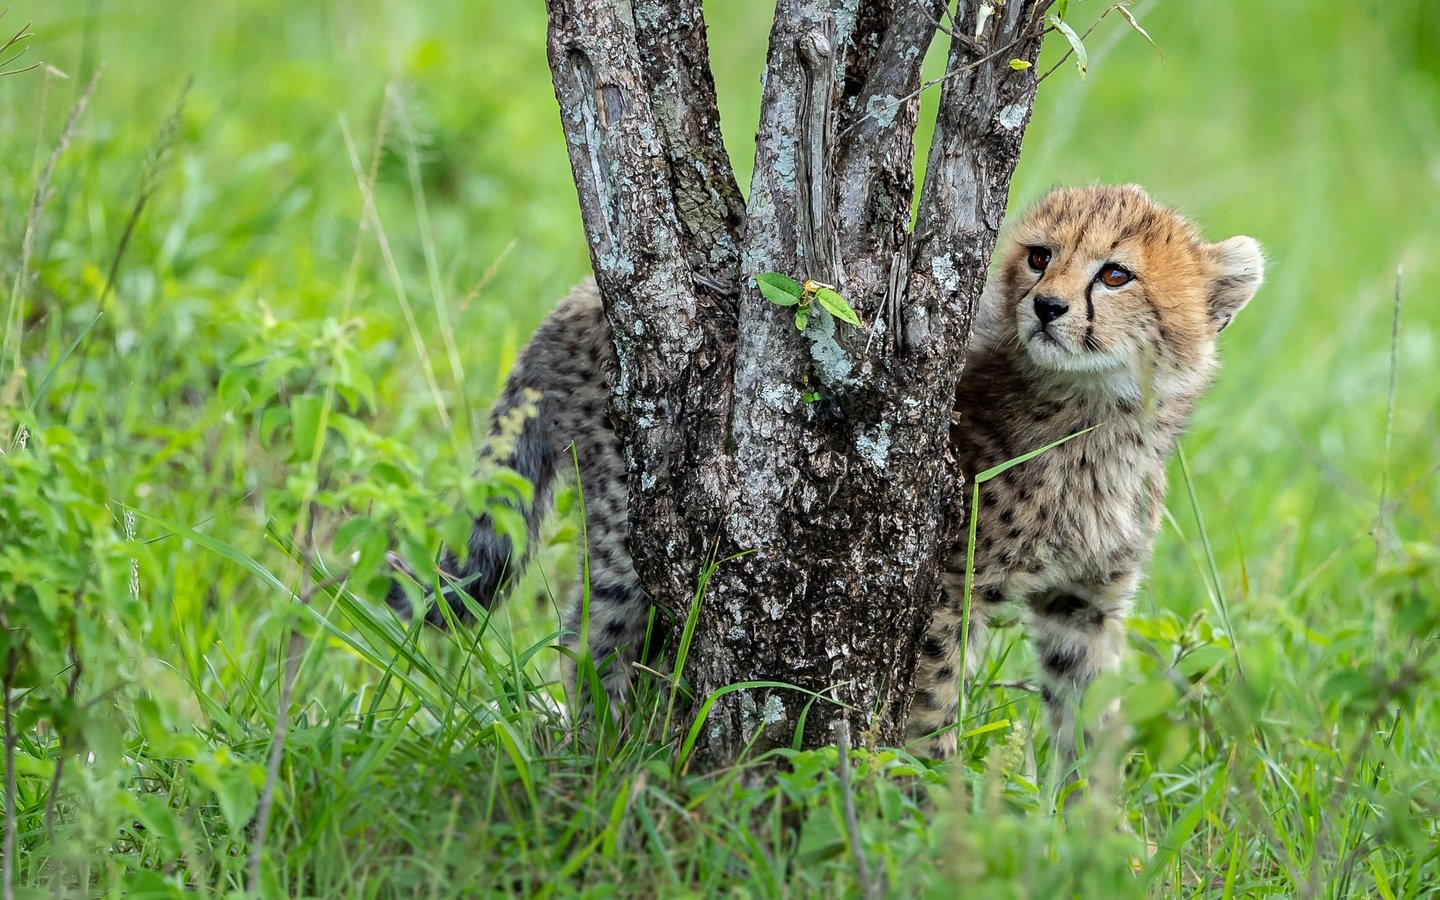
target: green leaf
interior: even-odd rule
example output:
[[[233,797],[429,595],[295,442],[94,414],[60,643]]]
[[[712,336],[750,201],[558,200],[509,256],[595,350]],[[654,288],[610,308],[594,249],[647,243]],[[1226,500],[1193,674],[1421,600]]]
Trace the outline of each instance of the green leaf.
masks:
[[[323,397],[306,394],[293,397],[290,404],[290,414],[292,425],[292,437],[297,460],[309,460],[313,455],[318,435]]]
[[[815,295],[817,301],[836,318],[854,326],[860,326],[860,320],[851,306],[834,290],[827,288],[820,288]]]
[[[1176,689],[1170,682],[1163,680],[1150,680],[1128,687],[1121,705],[1127,722],[1136,725],[1167,716],[1175,707],[1177,702]]]
[[[333,544],[337,550],[344,550],[350,548],[358,539],[376,528],[375,523],[366,516],[356,516],[339,526],[334,535]]]
[[[157,850],[165,857],[171,859],[178,858],[183,851],[184,847],[175,811],[171,810],[163,796],[150,796],[142,795],[137,798],[132,795],[120,795],[134,804],[132,814],[145,828],[147,837],[155,841],[158,845]]]
[[[814,403],[821,399],[822,396],[820,392],[804,392],[802,396],[803,401],[807,403]]]
[[[986,470],[976,475],[975,480],[976,484],[983,484],[1013,467],[1029,460],[1045,452],[1093,430],[1099,426],[1095,425],[1031,451]]]
[[[244,768],[226,772],[217,779],[214,789],[222,814],[233,830],[240,832],[252,818],[258,802],[258,791],[254,785],[246,776]]]
[[[1139,34],[1156,49],[1163,59],[1164,55],[1152,37],[1138,22],[1133,14],[1126,7],[1117,5],[1116,8],[1127,21],[1131,28]]]
[[[47,372],[39,388],[29,404],[29,410],[34,412],[43,401],[49,390],[56,374],[64,365],[102,316],[103,312],[97,314],[74,339],[58,359]]]
[[[795,312],[795,324],[798,330],[803,331],[807,328],[809,314],[808,309],[802,307]]]
[[[1081,38],[1074,30],[1057,15],[1052,14],[1049,18],[1051,24],[1065,36],[1076,56],[1076,63],[1079,74],[1082,81],[1086,77],[1088,64],[1088,54]]]
[[[248,369],[230,369],[222,374],[216,388],[217,395],[224,406],[237,410],[247,399],[251,388],[252,376]]]
[[[804,292],[802,286],[793,279],[780,273],[771,272],[757,274],[755,278],[762,295],[771,302],[781,306],[793,306],[800,302]]]
[[[1021,71],[1031,68],[1031,63],[1022,59],[1015,58],[1010,60],[1008,65],[1012,70]]]
[[[1327,701],[1369,702],[1379,695],[1383,687],[1368,670],[1343,669],[1327,679],[1320,690],[1321,698]]]
[[[289,409],[277,406],[267,408],[261,415],[259,431],[260,442],[262,447],[268,448],[273,445],[273,440],[276,430],[290,422],[291,416]]]

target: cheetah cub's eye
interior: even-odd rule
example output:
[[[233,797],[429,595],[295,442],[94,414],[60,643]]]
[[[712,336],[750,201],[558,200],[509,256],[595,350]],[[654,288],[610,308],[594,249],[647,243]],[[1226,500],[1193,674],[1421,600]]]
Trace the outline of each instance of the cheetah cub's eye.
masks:
[[[1043,272],[1047,266],[1051,258],[1051,251],[1045,247],[1033,246],[1028,248],[1028,257],[1027,261],[1030,268],[1036,272]]]
[[[1097,275],[1097,279],[1107,286],[1113,288],[1123,286],[1134,279],[1134,275],[1128,270],[1118,265],[1111,263],[1103,266]]]

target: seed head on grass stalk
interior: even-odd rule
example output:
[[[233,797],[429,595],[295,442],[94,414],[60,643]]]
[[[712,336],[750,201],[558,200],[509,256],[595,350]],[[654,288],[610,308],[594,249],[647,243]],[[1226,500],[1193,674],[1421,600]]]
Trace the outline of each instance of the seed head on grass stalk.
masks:
[[[162,123],[146,152],[134,201],[116,246],[98,302],[97,320],[103,314],[133,233],[150,199],[160,184],[171,157],[170,153],[179,131],[181,117],[194,80],[192,75],[186,78],[170,114]],[[83,370],[88,354],[90,344],[88,340],[83,342],[77,367]],[[80,392],[73,392],[63,418],[68,421]],[[115,392],[116,403],[121,402],[122,392]]]
[[[20,299],[30,280],[29,268],[34,248],[34,238],[50,193],[50,182],[58,160],[67,148],[82,115],[87,107],[103,71],[101,67],[96,70],[70,110],[57,141],[36,183],[22,238],[19,264],[13,281],[5,320],[5,332],[0,337],[0,351],[8,345],[12,331],[14,335],[14,357],[12,363],[12,374],[21,371],[21,325],[24,315]]]
[[[0,48],[0,57],[15,51],[8,59],[0,60],[0,77],[16,75],[36,69],[42,64],[38,61],[20,68],[10,68],[14,63],[29,50],[28,45],[22,46],[33,35],[29,30],[31,24],[27,22],[10,38]],[[9,12],[9,6],[0,11],[0,19]]]

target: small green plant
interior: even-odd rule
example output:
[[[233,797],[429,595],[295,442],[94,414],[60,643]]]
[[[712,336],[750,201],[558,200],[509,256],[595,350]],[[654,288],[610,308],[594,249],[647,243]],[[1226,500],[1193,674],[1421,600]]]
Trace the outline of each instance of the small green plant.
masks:
[[[854,310],[832,285],[808,279],[802,284],[780,273],[770,272],[757,274],[756,280],[762,295],[772,303],[785,307],[795,307],[795,326],[802,332],[806,329],[810,315],[816,303],[836,318],[858,328],[862,324]]]

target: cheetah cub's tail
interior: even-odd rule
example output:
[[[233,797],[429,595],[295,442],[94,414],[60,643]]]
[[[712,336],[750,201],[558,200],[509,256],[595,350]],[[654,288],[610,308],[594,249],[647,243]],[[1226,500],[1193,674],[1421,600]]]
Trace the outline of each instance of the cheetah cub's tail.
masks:
[[[605,368],[614,361],[609,328],[592,282],[586,281],[557,306],[519,356],[491,413],[490,432],[479,463],[509,467],[533,485],[533,502],[518,506],[527,527],[526,547],[517,555],[509,538],[498,532],[491,516],[482,513],[475,520],[464,554],[446,548],[439,561],[442,582],[449,584],[440,595],[460,622],[472,618],[461,592],[486,609],[499,600],[522,569],[538,535],[539,523],[552,507],[557,475],[570,471],[571,444],[584,448],[584,437],[596,428],[593,418],[604,415],[604,399],[608,397]],[[413,612],[413,605],[399,577],[391,582],[387,603],[407,618]],[[446,619],[427,586],[423,603],[426,622],[443,626]],[[392,554],[391,565],[413,576],[406,565]]]

